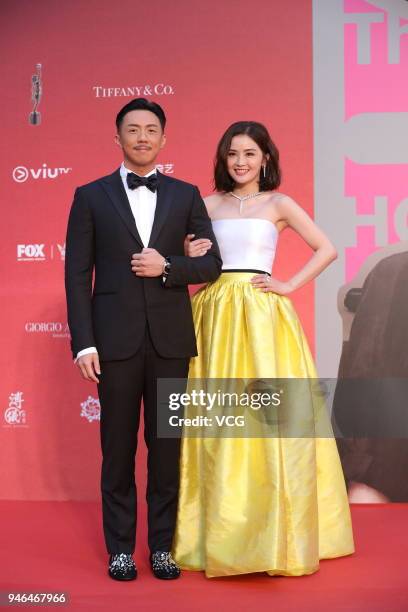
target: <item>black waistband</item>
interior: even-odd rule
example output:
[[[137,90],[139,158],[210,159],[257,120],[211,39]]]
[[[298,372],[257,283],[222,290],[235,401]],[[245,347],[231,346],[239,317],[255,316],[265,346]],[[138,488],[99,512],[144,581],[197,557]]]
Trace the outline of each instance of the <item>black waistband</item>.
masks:
[[[251,272],[252,273],[263,274],[267,273],[270,277],[270,273],[264,271],[252,269],[224,269],[223,268],[222,273],[231,273],[229,272],[236,273],[247,273]]]

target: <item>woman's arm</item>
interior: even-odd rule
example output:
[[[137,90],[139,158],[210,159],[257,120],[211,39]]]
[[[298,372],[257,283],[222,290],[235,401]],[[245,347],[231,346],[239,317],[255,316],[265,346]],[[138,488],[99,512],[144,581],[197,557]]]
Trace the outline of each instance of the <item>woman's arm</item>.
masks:
[[[284,222],[284,228],[290,227],[313,249],[314,253],[305,266],[290,279],[285,282],[263,275],[257,275],[252,278],[252,282],[255,287],[263,289],[263,291],[272,291],[284,295],[288,294],[302,286],[319,275],[337,256],[337,252],[335,248],[323,231],[318,227],[307,213],[290,197],[284,195],[276,204],[279,215],[279,220]]]

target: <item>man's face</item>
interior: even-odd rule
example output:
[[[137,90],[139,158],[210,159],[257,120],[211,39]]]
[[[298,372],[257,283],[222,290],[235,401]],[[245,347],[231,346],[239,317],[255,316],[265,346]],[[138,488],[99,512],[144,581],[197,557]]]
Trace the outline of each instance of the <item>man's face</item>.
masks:
[[[152,112],[145,110],[134,110],[127,113],[124,117],[118,133],[115,138],[116,143],[122,148],[124,155],[124,160],[129,169],[137,170],[147,173],[155,167],[155,161],[166,140],[158,117]]]

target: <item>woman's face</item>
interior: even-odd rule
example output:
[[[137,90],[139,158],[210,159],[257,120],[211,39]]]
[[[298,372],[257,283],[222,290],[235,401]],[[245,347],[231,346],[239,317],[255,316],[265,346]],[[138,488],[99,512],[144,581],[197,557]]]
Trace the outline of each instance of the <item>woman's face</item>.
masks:
[[[265,163],[265,156],[260,148],[254,140],[247,135],[242,134],[233,137],[231,143],[230,149],[227,156],[227,168],[230,175],[238,187],[254,183],[255,188],[258,189],[259,180],[262,164]]]

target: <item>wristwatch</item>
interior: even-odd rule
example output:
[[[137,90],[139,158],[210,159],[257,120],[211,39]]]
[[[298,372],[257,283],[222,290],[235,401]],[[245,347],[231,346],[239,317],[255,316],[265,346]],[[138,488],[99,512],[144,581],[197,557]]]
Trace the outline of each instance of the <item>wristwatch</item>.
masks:
[[[169,257],[165,257],[165,262],[163,266],[162,279],[164,283],[165,283],[168,276],[170,272],[171,268],[171,262]]]

